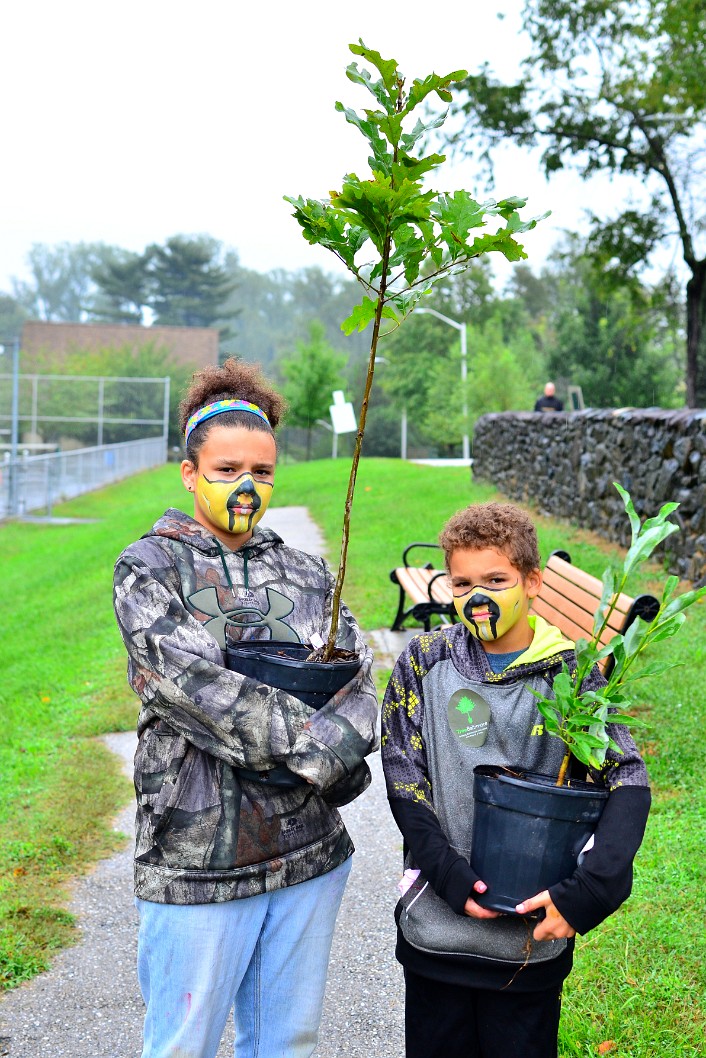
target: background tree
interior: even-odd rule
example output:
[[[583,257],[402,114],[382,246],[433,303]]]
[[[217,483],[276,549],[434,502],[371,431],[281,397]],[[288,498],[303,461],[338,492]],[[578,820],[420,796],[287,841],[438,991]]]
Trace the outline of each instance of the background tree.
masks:
[[[22,330],[22,326],[27,317],[27,313],[17,299],[5,293],[0,293],[0,341],[20,337]]]
[[[443,314],[460,321],[482,324],[491,316],[497,296],[492,266],[488,258],[480,258],[470,264],[464,272],[444,277],[436,284],[427,304]],[[453,336],[446,335],[453,341]],[[438,321],[435,326],[438,331]]]
[[[224,303],[236,286],[223,263],[224,250],[221,242],[207,235],[191,237],[176,235],[169,238],[163,246],[153,244],[145,250],[146,271],[149,296],[147,303],[154,313],[154,322],[158,324],[200,327],[212,327],[223,318]]]
[[[703,147],[706,124],[706,5],[692,0],[526,0],[523,23],[532,43],[522,80],[510,86],[496,80],[487,64],[463,82],[459,96],[464,125],[451,139],[470,155],[473,144],[483,143],[483,156],[489,161],[492,150],[508,138],[522,146],[542,145],[542,161],[547,175],[572,163],[585,179],[600,171],[631,176],[639,181],[639,194],[648,193],[645,201],[608,220],[601,209],[593,214],[593,237],[600,262],[628,272],[642,269],[663,240],[677,237],[689,277],[686,286],[686,401],[689,406],[706,403],[706,255],[696,246],[702,233],[702,205],[706,188]]]
[[[284,395],[289,404],[287,419],[288,425],[303,427],[307,432],[306,459],[311,459],[311,449],[312,431],[318,419],[329,422],[329,408],[332,402],[332,392],[343,387],[341,372],[345,364],[345,356],[333,349],[325,339],[325,329],[319,320],[313,320],[309,326],[309,341],[297,341],[295,352],[280,361],[279,368],[285,380]]]
[[[63,243],[52,246],[44,244],[33,244],[27,258],[32,278],[27,281],[13,280],[13,296],[30,318],[47,321],[60,321],[81,322],[87,318],[97,288],[92,275],[120,252],[116,248],[100,243]]]
[[[223,343],[223,354],[235,353],[268,367],[278,359],[291,351],[293,340],[308,340],[310,320],[317,319],[324,325],[326,338],[330,345],[344,353],[348,361],[354,361],[366,355],[365,338],[357,332],[347,336],[340,329],[341,315],[356,295],[356,284],[349,279],[331,275],[317,266],[294,271],[278,269],[263,273],[243,268],[239,263],[236,252],[226,254],[225,265],[236,289],[225,304],[222,318],[230,328],[231,337]]]
[[[561,255],[561,267],[554,275],[554,301],[549,314],[550,332],[547,337],[548,376],[556,381],[581,386],[586,404],[593,407],[648,406],[676,406],[683,401],[684,389],[679,377],[683,362],[678,343],[681,333],[668,327],[671,307],[664,284],[653,289],[627,276],[620,283],[604,273],[589,252],[581,253],[581,239],[568,239]]]
[[[149,303],[149,280],[147,272],[148,259],[146,255],[117,249],[113,256],[102,263],[93,270],[92,277],[98,288],[91,309],[91,317],[96,320],[125,323],[140,324],[144,323],[144,309]]]
[[[455,341],[449,355],[435,360],[428,385],[421,423],[428,441],[436,438],[440,455],[453,456],[460,447],[465,430],[463,413],[464,395],[469,417],[468,428],[472,433],[474,423],[481,415],[495,411],[528,410],[532,408],[545,371],[543,360],[537,353],[529,329],[525,328],[507,337],[504,332],[503,302],[498,299],[496,312],[481,325],[469,325],[467,334],[468,354],[468,378],[465,395],[460,381],[460,345]]]
[[[445,364],[451,355],[457,332],[435,320],[430,316],[413,314],[405,327],[395,331],[386,341],[383,354],[384,360],[379,376],[380,387],[393,401],[400,412],[406,411],[408,422],[415,424],[423,439],[428,437],[423,427],[430,398],[430,390],[435,383],[439,364]],[[451,438],[447,439],[445,426],[441,434],[441,443],[453,443]],[[460,365],[456,366],[454,377],[457,386],[460,378]],[[432,295],[429,300],[430,307],[437,307]]]

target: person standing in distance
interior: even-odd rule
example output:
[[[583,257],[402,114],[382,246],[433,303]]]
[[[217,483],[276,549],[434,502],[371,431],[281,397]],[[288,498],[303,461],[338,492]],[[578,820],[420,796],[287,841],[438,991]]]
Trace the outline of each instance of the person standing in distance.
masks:
[[[534,408],[534,412],[562,412],[564,406],[562,401],[555,396],[555,384],[552,382],[547,382],[544,388],[543,395],[537,399]]]
[[[342,604],[337,646],[356,653],[362,662],[356,676],[317,712],[291,694],[226,668],[227,641],[279,640],[306,643],[329,635],[334,581],[323,559],[287,547],[276,533],[260,525],[274,486],[277,450],[274,433],[285,404],[253,365],[231,359],[196,374],[179,410],[187,453],[181,467],[182,484],[193,497],[193,515],[170,508],[146,535],[125,549],[116,563],[114,597],[117,620],[128,654],[128,680],[141,699],[135,760],[136,818],[135,887],[139,915],[138,972],[146,1009],[142,1058],[215,1058],[229,1011],[234,1008],[237,1058],[308,1058],[316,1045],[334,923],[350,869],[353,846],[336,808],[358,796],[371,781],[364,757],[376,747],[377,702],[371,674],[372,657],[349,610]]]

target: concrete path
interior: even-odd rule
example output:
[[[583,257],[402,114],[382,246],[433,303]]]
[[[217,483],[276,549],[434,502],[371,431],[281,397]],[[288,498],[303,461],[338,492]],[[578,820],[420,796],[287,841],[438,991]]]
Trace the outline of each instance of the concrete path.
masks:
[[[131,804],[119,815],[114,827],[129,836],[121,853],[99,863],[92,873],[76,884],[70,908],[79,918],[81,943],[58,954],[48,972],[8,994],[0,1002],[0,1054],[16,1058],[140,1058],[143,1007],[136,976],[136,918],[132,890],[132,844],[134,808]],[[367,793],[341,811],[357,849],[336,932],[317,1058],[400,1058],[403,1054],[403,1001],[401,969],[394,958],[395,930],[393,916],[401,859],[401,839],[388,810],[378,754],[371,758],[373,782]],[[266,522],[292,546],[322,554],[323,540],[305,507],[268,510]],[[409,634],[373,633],[370,640],[379,644],[377,663],[389,668]],[[131,733],[106,736],[105,741],[123,760],[126,773],[131,778],[135,736]],[[233,1058],[233,1023],[227,1026],[217,1058]]]

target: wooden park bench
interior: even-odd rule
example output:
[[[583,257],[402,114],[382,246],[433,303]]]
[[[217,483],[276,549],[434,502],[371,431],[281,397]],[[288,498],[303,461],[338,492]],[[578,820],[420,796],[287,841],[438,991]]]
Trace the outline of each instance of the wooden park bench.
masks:
[[[571,563],[569,554],[565,551],[555,551],[550,555],[543,572],[543,588],[532,604],[532,611],[560,629],[570,639],[591,638],[595,612],[602,596],[602,581]],[[390,572],[390,579],[399,586],[400,593],[397,613],[392,626],[392,631],[400,631],[409,616],[422,623],[425,631],[430,631],[432,618],[436,616],[454,622],[457,618],[448,574],[431,563],[417,567],[408,565],[408,555],[415,548],[442,550],[437,544],[415,543],[407,547],[403,555],[403,565]],[[650,622],[656,616],[659,606],[658,599],[648,594],[633,598],[621,593],[601,641],[605,645],[618,633],[624,633],[638,616]],[[604,674],[610,671],[613,660],[611,656],[604,661]]]
[[[443,551],[438,544],[417,542],[409,545],[404,551],[402,558],[402,565],[391,571],[390,579],[399,586],[399,600],[397,613],[391,627],[391,631],[400,631],[409,616],[422,623],[425,631],[430,631],[432,616],[448,617],[453,623],[457,618],[449,578],[445,569],[435,568],[431,561],[421,566],[409,565],[408,555],[416,548]]]

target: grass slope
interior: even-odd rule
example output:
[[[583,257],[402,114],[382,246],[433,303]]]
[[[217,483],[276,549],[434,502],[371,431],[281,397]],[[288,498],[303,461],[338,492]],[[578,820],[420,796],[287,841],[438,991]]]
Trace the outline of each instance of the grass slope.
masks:
[[[126,683],[124,650],[112,617],[112,566],[120,550],[146,530],[153,513],[181,500],[182,492],[171,465],[76,499],[56,509],[56,516],[100,519],[94,524],[54,525],[11,523],[0,525],[3,573],[0,585],[0,672],[0,730],[0,850],[0,985],[11,986],[45,968],[52,949],[73,939],[73,921],[64,909],[67,881],[117,845],[110,823],[116,808],[130,798],[130,784],[121,776],[114,756],[94,736],[135,727],[136,699]]]
[[[181,505],[184,497],[175,467],[168,466],[67,503],[57,514],[101,519],[94,525],[53,526],[9,524],[0,526],[0,545],[3,555],[0,713],[2,722],[0,810],[0,981],[10,987],[45,967],[53,947],[71,940],[74,928],[64,908],[66,881],[115,845],[109,822],[114,809],[131,795],[114,761],[95,736],[107,731],[134,727],[136,703],[125,682],[123,650],[113,623],[110,594],[113,561],[123,546],[139,536],[167,505]],[[691,610],[686,631],[663,652],[681,667],[645,685],[643,715],[650,723],[642,738],[656,797],[647,836],[637,862],[634,895],[626,906],[597,930],[577,942],[576,967],[566,986],[560,1053],[563,1058],[607,1053],[622,1058],[653,1058],[658,1055],[694,1058],[706,1050],[706,937],[700,905],[706,837],[706,798],[701,780],[701,750],[706,738],[701,692],[706,648],[706,605]],[[387,577],[411,540],[434,541],[445,518],[468,502],[490,498],[493,490],[471,483],[466,469],[422,467],[391,460],[364,460],[361,465],[345,596],[365,629],[389,626],[396,608],[396,590]],[[324,532],[335,566],[348,467],[344,460],[280,467],[274,503],[307,505]],[[598,576],[616,549],[590,534],[548,519],[536,518],[543,558],[555,547],[567,547],[575,561]],[[631,591],[656,587],[654,570],[631,586]]]

